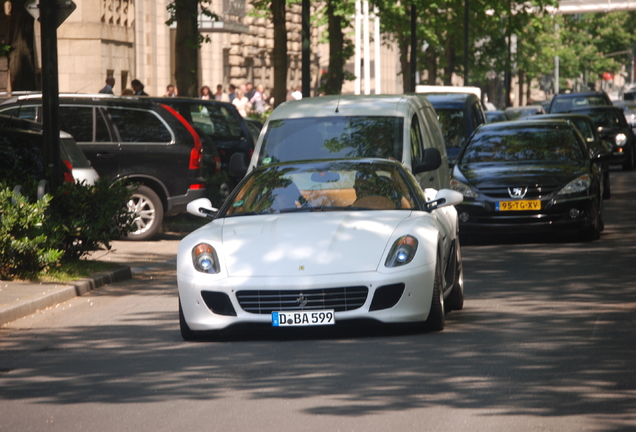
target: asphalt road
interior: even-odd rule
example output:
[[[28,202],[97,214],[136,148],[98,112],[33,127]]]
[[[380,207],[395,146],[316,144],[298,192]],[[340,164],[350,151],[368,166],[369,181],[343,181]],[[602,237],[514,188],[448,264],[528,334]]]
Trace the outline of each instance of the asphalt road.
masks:
[[[114,244],[115,250],[99,259],[127,262],[132,266],[134,279],[106,287],[15,322],[0,331],[0,431],[394,431],[636,431],[636,213],[636,173],[612,172],[613,198],[606,202],[606,229],[599,242],[581,242],[574,235],[504,236],[478,240],[464,246],[466,309],[449,314],[444,332],[422,334],[407,328],[343,328],[285,334],[251,330],[233,334],[225,342],[184,343],[179,336],[174,261],[178,240],[168,235],[154,242]]]

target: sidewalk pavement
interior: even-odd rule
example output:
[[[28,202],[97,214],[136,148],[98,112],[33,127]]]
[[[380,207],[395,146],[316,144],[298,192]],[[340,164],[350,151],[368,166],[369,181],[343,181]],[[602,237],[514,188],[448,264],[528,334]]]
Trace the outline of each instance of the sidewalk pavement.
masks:
[[[123,265],[114,269],[64,284],[55,283],[21,282],[0,281],[0,326],[34,313],[38,310],[43,309],[68,300],[110,283],[126,280],[132,277],[130,267]]]
[[[169,229],[164,233],[157,235],[152,241],[111,241],[111,251],[97,251],[90,258],[94,260],[104,261],[119,264],[114,269],[64,284],[56,283],[18,282],[0,281],[0,328],[8,323],[83,294],[108,284],[130,279],[136,274],[158,266],[166,266],[176,267],[176,258],[179,242],[188,231],[183,229],[182,222],[177,233]],[[192,230],[198,227],[193,225]]]

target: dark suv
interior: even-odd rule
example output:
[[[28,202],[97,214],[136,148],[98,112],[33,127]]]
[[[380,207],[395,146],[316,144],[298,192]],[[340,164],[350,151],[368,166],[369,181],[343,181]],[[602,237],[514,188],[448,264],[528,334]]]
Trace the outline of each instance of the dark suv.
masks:
[[[188,203],[205,195],[205,184],[200,177],[201,170],[202,146],[197,134],[183,117],[171,109],[141,98],[122,98],[104,95],[62,95],[60,97],[60,128],[72,135],[100,176],[137,185],[129,206],[136,214],[135,223],[136,229],[127,236],[132,240],[147,240],[156,234],[161,226],[164,216],[184,212]],[[9,99],[0,104],[0,114],[41,121],[41,95],[29,95]]]
[[[187,120],[199,134],[203,142],[204,160],[204,172],[207,178],[213,173],[208,168],[213,162],[213,155],[218,151],[222,169],[229,173],[228,169],[230,160],[233,154],[237,153],[242,154],[246,164],[248,163],[254,150],[255,141],[246,123],[237,110],[234,105],[225,102],[187,98],[159,98],[151,97],[150,100],[171,107]],[[221,196],[226,197],[233,188],[242,178],[230,176],[227,182],[221,184]]]
[[[555,95],[552,100],[549,108],[548,113],[556,113],[569,112],[574,109],[591,107],[596,106],[613,106],[612,102],[609,97],[605,92],[590,91],[588,92],[582,92],[562,94]]]
[[[418,95],[426,97],[433,106],[437,115],[444,137],[449,161],[454,162],[457,157],[462,146],[479,126],[487,122],[480,99],[474,93],[423,93]]]

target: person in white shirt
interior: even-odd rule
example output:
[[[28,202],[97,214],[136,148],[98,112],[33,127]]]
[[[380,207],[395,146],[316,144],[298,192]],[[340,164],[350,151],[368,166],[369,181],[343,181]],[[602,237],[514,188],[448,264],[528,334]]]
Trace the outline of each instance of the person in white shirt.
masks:
[[[239,113],[242,117],[247,117],[249,112],[251,109],[251,105],[248,99],[244,95],[240,89],[236,89],[236,97],[232,103],[237,109]]]

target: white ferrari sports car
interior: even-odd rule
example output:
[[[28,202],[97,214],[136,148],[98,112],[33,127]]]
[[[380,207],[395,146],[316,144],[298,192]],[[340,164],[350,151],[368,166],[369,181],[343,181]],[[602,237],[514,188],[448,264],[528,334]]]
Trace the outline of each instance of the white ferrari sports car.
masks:
[[[235,324],[260,323],[276,327],[332,325],[349,320],[369,319],[384,323],[424,323],[429,330],[443,330],[446,311],[462,308],[464,300],[462,262],[455,205],[462,202],[464,196],[452,190],[422,190],[411,173],[396,161],[380,159],[352,159],[346,160],[311,161],[264,165],[251,172],[237,187],[218,211],[204,197],[188,204],[189,213],[212,218],[211,222],[185,237],[180,243],[177,261],[180,330],[183,338],[188,341],[210,331],[220,330]]]

